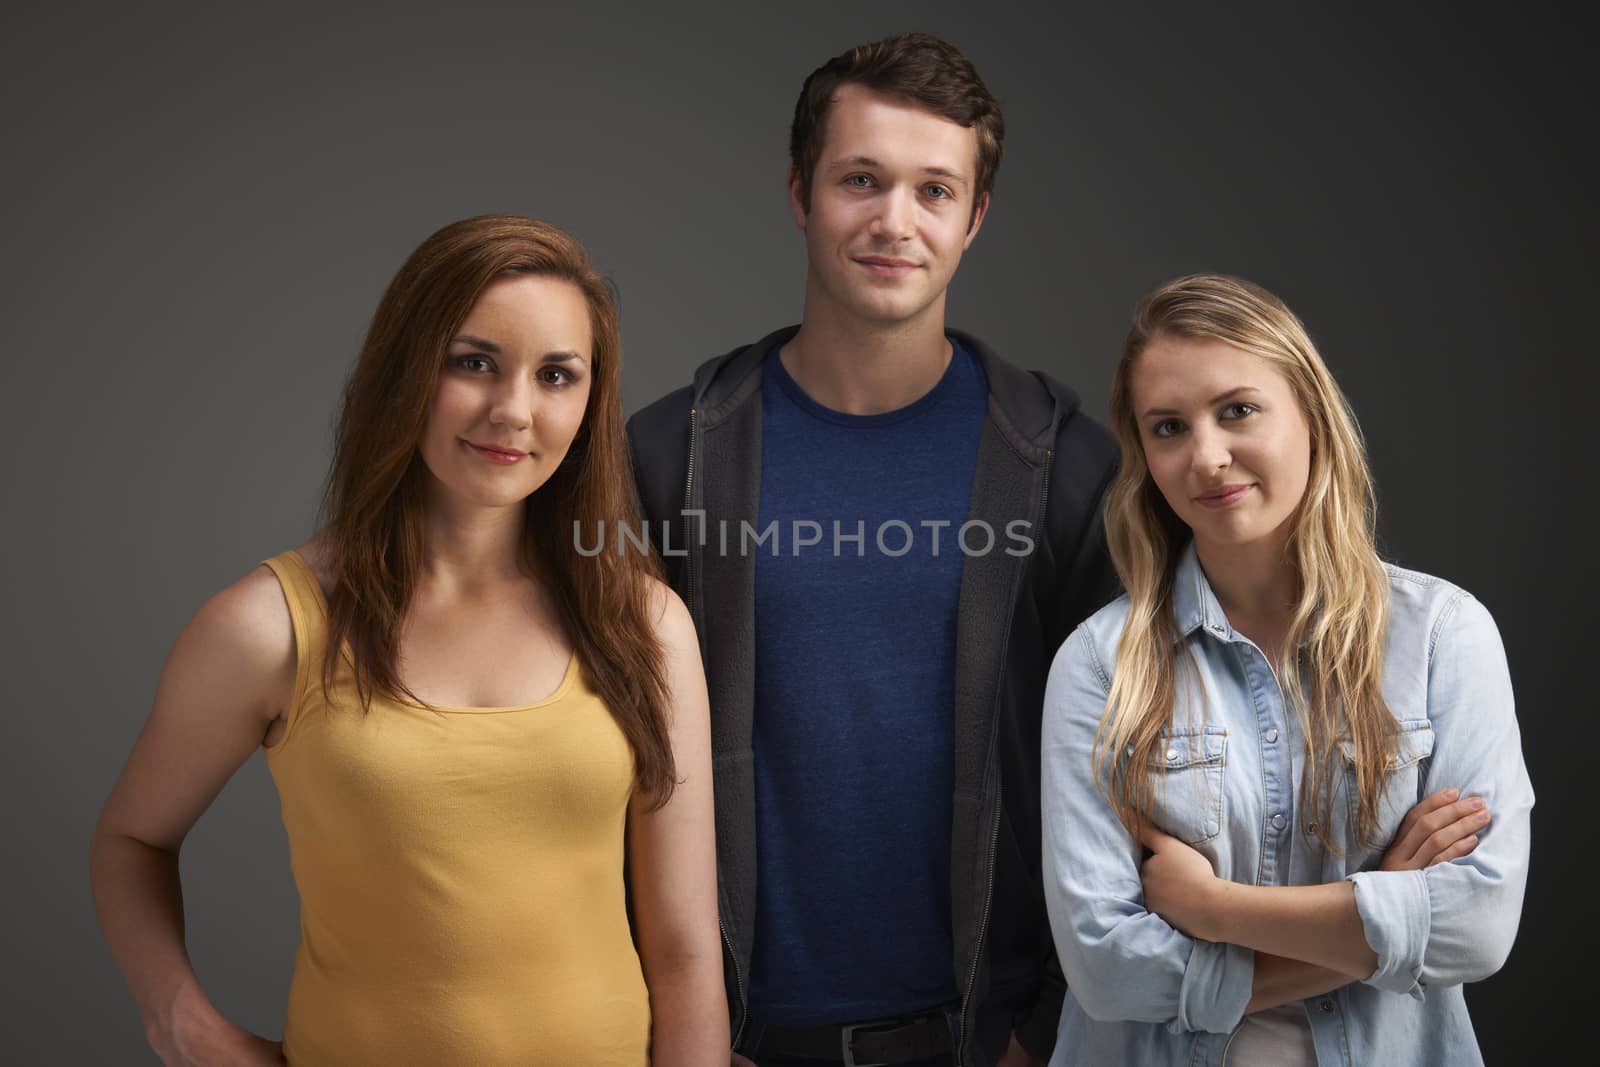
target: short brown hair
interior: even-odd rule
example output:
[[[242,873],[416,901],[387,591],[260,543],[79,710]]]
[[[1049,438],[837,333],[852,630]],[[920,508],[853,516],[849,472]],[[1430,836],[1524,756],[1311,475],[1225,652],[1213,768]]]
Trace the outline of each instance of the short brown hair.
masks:
[[[977,160],[974,205],[991,190],[1002,157],[1004,124],[999,103],[988,90],[971,61],[954,46],[932,34],[904,33],[849,49],[813,71],[806,79],[797,102],[790,132],[790,158],[801,183],[804,207],[810,211],[811,182],[825,136],[824,122],[837,90],[848,83],[906,99],[964,127],[975,129],[977,137]]]

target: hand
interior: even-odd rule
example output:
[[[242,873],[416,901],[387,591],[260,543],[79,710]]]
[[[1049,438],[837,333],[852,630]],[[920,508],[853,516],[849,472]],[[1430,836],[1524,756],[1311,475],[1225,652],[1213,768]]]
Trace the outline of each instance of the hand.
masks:
[[[286,1063],[281,1043],[268,1040],[230,1022],[220,1015],[192,981],[178,993],[163,1025],[149,1027],[148,1035],[151,1045],[166,1067],[279,1067]]]
[[[758,1067],[753,1061],[743,1056],[736,1052],[731,1052],[731,1067]]]
[[[1034,1056],[1023,1047],[1013,1032],[1007,1049],[994,1067],[1045,1067],[1046,1061]]]
[[[1152,853],[1142,864],[1141,873],[1146,908],[1189,936],[1207,940],[1208,918],[1212,913],[1213,894],[1225,884],[1216,875],[1207,859],[1192,847],[1157,829],[1147,819],[1140,819],[1138,840]]]
[[[1436,792],[1420,801],[1404,817],[1393,842],[1385,853],[1379,868],[1384,871],[1417,870],[1465,856],[1474,850],[1478,843],[1477,832],[1488,825],[1490,816],[1481,797],[1458,798],[1459,790],[1451,788]]]

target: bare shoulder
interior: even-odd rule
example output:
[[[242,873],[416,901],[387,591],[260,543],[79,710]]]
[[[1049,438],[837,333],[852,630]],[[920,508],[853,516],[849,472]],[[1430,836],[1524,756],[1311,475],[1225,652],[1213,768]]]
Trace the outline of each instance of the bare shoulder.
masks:
[[[173,851],[226,781],[270,733],[293,694],[296,668],[295,636],[288,604],[274,572],[260,565],[206,600],[179,634],[162,669],[152,710],[102,815],[101,827]]]
[[[285,593],[275,572],[261,564],[208,599],[190,620],[174,644],[165,674],[182,692],[209,690],[232,692],[236,702],[278,714],[293,687],[297,653],[293,622]]]
[[[692,618],[682,599],[665,581],[652,577],[646,579],[648,590],[650,614],[654,624],[656,637],[668,649],[697,645],[698,641]]]
[[[201,643],[214,653],[231,653],[230,658],[242,657],[253,660],[274,659],[277,653],[293,654],[293,628],[288,606],[276,575],[263,564],[214,595],[200,608],[187,627],[180,641]]]

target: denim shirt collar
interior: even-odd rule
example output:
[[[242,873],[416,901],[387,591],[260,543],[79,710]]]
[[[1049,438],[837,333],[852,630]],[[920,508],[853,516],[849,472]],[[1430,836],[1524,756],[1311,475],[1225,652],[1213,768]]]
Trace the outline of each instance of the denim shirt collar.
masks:
[[[1231,627],[1200,565],[1192,538],[1184,547],[1175,573],[1172,595],[1172,609],[1180,641],[1189,637],[1198,629],[1204,628],[1220,639],[1227,640],[1232,636]]]

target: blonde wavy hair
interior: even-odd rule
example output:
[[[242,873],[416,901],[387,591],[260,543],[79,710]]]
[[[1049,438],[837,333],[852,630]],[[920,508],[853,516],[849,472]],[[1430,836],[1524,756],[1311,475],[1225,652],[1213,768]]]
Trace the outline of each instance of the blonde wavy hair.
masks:
[[[1178,675],[1178,627],[1171,607],[1175,570],[1190,532],[1169,507],[1148,471],[1131,392],[1131,375],[1140,356],[1158,337],[1216,340],[1269,361],[1289,382],[1310,428],[1311,455],[1307,488],[1295,514],[1286,552],[1298,578],[1298,598],[1277,669],[1281,689],[1302,723],[1307,755],[1301,790],[1301,810],[1312,812],[1312,829],[1323,845],[1338,854],[1328,830],[1339,761],[1348,743],[1358,804],[1354,828],[1363,844],[1376,839],[1385,767],[1396,751],[1395,723],[1381,692],[1382,654],[1388,615],[1388,582],[1374,543],[1375,496],[1362,438],[1356,419],[1302,324],[1280,299],[1253,283],[1225,275],[1197,274],[1176,279],[1151,292],[1139,304],[1112,383],[1109,415],[1121,449],[1121,468],[1106,498],[1106,527],[1111,556],[1131,602],[1118,648],[1114,678],[1092,752],[1096,777],[1130,831],[1150,808],[1156,777],[1139,769],[1165,765],[1153,757],[1172,719]]]

